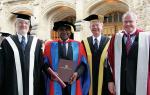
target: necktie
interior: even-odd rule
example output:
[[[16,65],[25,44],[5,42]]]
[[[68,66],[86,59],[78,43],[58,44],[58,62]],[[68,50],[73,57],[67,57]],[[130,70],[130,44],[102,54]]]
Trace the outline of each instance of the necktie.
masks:
[[[63,52],[63,57],[66,57],[66,43],[64,43],[62,44]]]
[[[95,51],[99,50],[98,49],[98,41],[96,37],[94,40],[95,41],[94,46]]]
[[[21,45],[23,50],[25,50],[26,45],[25,38],[26,37],[22,36]]]
[[[127,36],[126,47],[127,55],[129,51],[131,46],[131,38],[130,34],[125,35]]]
[[[127,54],[128,54],[132,44],[131,37],[133,37],[137,35],[138,35],[139,32],[137,31],[132,34],[128,33],[127,34],[124,30],[123,32],[126,37],[127,37],[126,44],[126,48]]]
[[[71,60],[73,59],[73,52],[71,43],[68,43],[68,46],[67,57],[70,61]]]

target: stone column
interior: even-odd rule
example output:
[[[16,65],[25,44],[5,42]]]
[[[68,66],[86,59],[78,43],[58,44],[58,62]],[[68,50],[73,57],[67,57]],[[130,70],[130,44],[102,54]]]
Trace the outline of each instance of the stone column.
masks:
[[[84,0],[76,0],[76,25],[75,23],[77,30],[76,28],[76,32],[74,34],[74,39],[80,41],[82,40],[82,36],[81,32],[83,31],[83,27],[82,29],[83,25],[82,21],[84,14],[84,10],[83,12],[84,8],[83,10],[84,6]]]
[[[42,11],[46,11],[48,9],[45,9],[46,6],[49,2],[50,1],[52,0],[46,1],[45,2],[46,3],[42,3],[45,1],[41,0],[39,0],[39,3],[37,12],[39,13],[38,16],[38,31],[37,36],[41,38],[39,39],[45,40],[43,41],[50,39],[49,26],[48,28],[49,24],[48,17],[47,16],[47,12],[45,13],[46,12],[42,13]]]
[[[0,22],[1,31],[5,32],[3,31],[7,30],[5,28],[6,25],[5,20],[5,15],[4,11],[5,13],[4,8],[5,10],[4,5],[2,0],[0,3],[0,16],[1,24]]]
[[[145,8],[145,15],[144,19],[145,25],[144,29],[145,31],[149,31],[150,33],[150,16],[149,18],[150,14],[150,2],[148,3],[149,2],[145,3],[144,7],[145,6],[144,10]]]
[[[0,19],[2,20],[2,10],[3,2],[1,0],[0,5]],[[2,22],[0,24],[0,32],[2,28]]]
[[[129,4],[129,10],[135,13],[136,13],[136,14],[138,18],[137,23],[137,27],[143,29],[144,29],[145,25],[145,21],[144,21],[146,13],[145,15],[145,8],[144,8],[142,0],[138,0],[140,1],[131,1],[133,2]]]
[[[33,1],[31,5],[33,10],[32,9],[33,13],[33,17],[31,19],[32,30],[31,33],[32,34],[38,35],[39,30],[38,32],[39,28],[38,30],[39,20],[39,16],[40,12],[39,3],[38,4],[37,0],[34,1],[34,3]]]
[[[137,23],[138,27],[143,29],[145,31],[150,31],[150,21],[149,23],[150,19],[149,17],[150,13],[150,2],[149,2],[146,0],[141,0],[137,2],[135,7],[131,9],[133,12],[134,12],[138,15],[138,19]],[[140,6],[139,4],[140,2]]]

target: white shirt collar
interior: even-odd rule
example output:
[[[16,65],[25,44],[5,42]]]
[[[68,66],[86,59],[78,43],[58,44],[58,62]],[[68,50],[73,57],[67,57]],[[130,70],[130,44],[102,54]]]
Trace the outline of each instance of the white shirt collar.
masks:
[[[131,35],[135,33],[136,32],[136,28],[129,34]],[[128,34],[127,31],[124,30],[126,34]]]
[[[97,38],[98,43],[98,47],[99,47],[101,39],[101,35],[100,35],[97,37],[92,36],[93,40],[93,46],[95,42],[95,40],[93,39]]]
[[[97,37],[92,36],[93,40],[93,42],[95,42],[94,39],[97,38],[98,42],[99,43],[100,43],[101,37],[101,35],[100,35]]]
[[[22,36],[26,37],[25,38],[25,42],[27,43],[28,39],[27,38],[27,34],[25,35],[21,35],[17,33],[19,41],[20,43],[22,40]]]

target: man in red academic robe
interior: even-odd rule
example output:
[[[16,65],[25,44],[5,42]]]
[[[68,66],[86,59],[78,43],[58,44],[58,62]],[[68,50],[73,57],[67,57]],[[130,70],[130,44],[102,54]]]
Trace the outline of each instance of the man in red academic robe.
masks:
[[[61,87],[61,86],[57,80],[51,75],[50,76],[52,77],[47,77],[46,80],[47,88],[46,86],[47,94],[45,95],[87,95],[89,90],[90,84],[90,75],[87,61],[85,51],[81,43],[77,41],[70,39],[69,39],[71,32],[72,29],[74,25],[73,24],[66,21],[59,21],[54,23],[54,27],[53,30],[57,31],[59,35],[60,39],[60,40],[51,41],[47,41],[45,45],[44,56],[44,65],[47,66],[51,67],[54,72],[58,72],[58,68],[60,59],[68,60],[73,61],[73,64],[77,66],[77,67],[74,72],[70,77],[70,81],[69,82],[65,82],[67,86],[65,88]]]
[[[114,79],[114,84],[113,82],[109,82],[108,85],[108,87],[111,92],[112,93],[118,95],[150,95],[150,93],[148,92],[150,85],[149,81],[150,79],[149,74],[150,76],[149,63],[149,51],[150,33],[146,32],[144,32],[136,27],[136,23],[137,17],[133,12],[128,12],[123,15],[123,28],[125,29],[117,33],[112,37],[108,51],[108,56],[109,62],[112,68],[112,71]]]

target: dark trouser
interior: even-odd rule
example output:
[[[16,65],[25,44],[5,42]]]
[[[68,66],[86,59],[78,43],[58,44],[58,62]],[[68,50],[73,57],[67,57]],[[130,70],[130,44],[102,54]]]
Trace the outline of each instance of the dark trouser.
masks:
[[[64,83],[68,85],[64,88],[62,88],[62,95],[71,95],[71,85],[67,83]]]
[[[126,92],[124,95],[134,95],[136,94]]]
[[[126,88],[122,91],[121,90],[121,95],[137,95],[134,93],[128,92]]]

